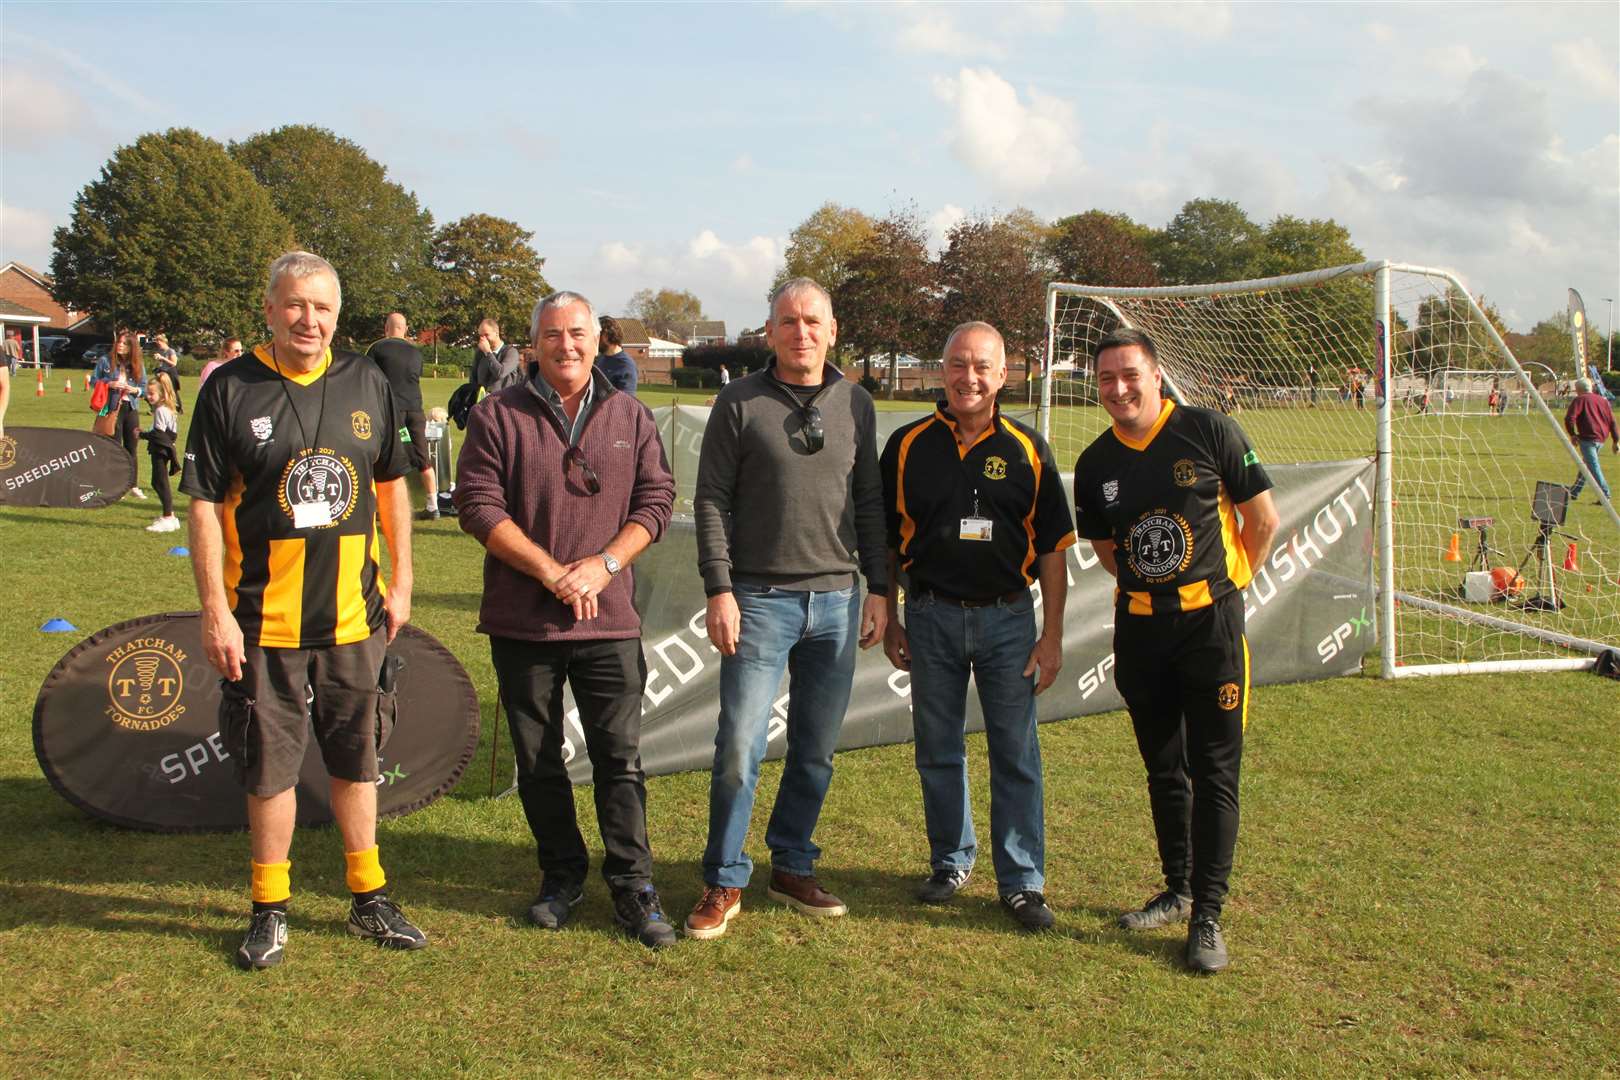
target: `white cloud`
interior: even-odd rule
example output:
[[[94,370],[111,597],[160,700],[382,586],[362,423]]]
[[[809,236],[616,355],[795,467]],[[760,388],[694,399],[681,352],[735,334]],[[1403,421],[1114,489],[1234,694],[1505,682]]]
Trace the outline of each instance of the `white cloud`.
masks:
[[[1372,22],[1364,25],[1363,30],[1369,36],[1379,45],[1389,45],[1396,41],[1397,34],[1394,28],[1388,24],[1380,22]]]
[[[746,174],[755,171],[756,165],[750,154],[744,152],[733,159],[730,165],[730,171],[735,174]]]
[[[739,241],[728,241],[713,229],[702,228],[683,243],[633,245],[617,239],[599,246],[581,278],[587,296],[602,297],[602,311],[619,312],[631,294],[640,289],[665,287],[692,292],[701,300],[708,315],[728,321],[728,333],[734,334],[745,325],[756,325],[765,319],[765,296],[784,258],[785,239],[758,235]]]
[[[597,253],[597,261],[609,270],[618,271],[628,271],[636,269],[642,262],[640,252],[620,241],[613,241],[600,246]]]
[[[1197,38],[1224,38],[1230,33],[1233,21],[1233,6],[1224,0],[1167,0],[1160,2],[1123,3],[1112,0],[1092,0],[1091,6],[1100,26],[1109,20],[1122,21],[1129,20],[1150,29],[1173,31]]]
[[[904,22],[898,32],[897,41],[900,46],[908,51],[956,56],[984,55],[997,58],[1004,54],[1002,48],[980,33],[968,33],[958,28],[951,13],[946,9],[925,5],[907,5],[899,8]]]
[[[937,254],[945,249],[950,230],[966,218],[966,211],[962,207],[947,203],[928,217],[927,224],[930,248]]]
[[[67,68],[76,76],[97,86],[116,101],[121,107],[147,114],[159,113],[160,109],[156,103],[133,86],[108,74],[107,65],[74,51],[62,48],[29,34],[11,30],[7,34],[7,49],[43,56],[54,65]]]
[[[1592,40],[1585,38],[1560,44],[1554,50],[1556,69],[1569,71],[1581,85],[1601,97],[1612,99],[1620,92],[1620,75],[1611,56],[1598,48]]]
[[[956,156],[998,192],[1016,195],[1037,191],[1078,172],[1082,165],[1074,108],[1069,103],[1030,87],[1023,102],[1014,87],[989,68],[961,69],[954,78],[937,78],[934,82],[935,95],[953,110],[949,140]]]
[[[41,270],[47,269],[54,229],[52,220],[44,214],[24,207],[0,203],[0,236],[3,236],[7,257],[15,258]]]
[[[1484,66],[1484,62],[1466,44],[1453,44],[1424,50],[1422,62],[1424,69],[1449,81],[1461,81],[1466,79]]]
[[[92,121],[91,111],[81,96],[71,88],[14,65],[8,65],[0,79],[0,120],[7,142],[14,146],[49,141],[74,133]]]

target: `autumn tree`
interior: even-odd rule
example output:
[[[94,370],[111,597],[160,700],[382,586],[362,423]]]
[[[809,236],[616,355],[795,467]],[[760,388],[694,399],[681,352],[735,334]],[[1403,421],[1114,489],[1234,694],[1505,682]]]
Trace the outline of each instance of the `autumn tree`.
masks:
[[[1366,256],[1351,240],[1348,230],[1331,219],[1304,219],[1281,214],[1265,227],[1257,254],[1245,272],[1250,276],[1276,276],[1365,262]]]
[[[291,246],[293,230],[249,172],[234,162],[221,144],[190,129],[147,134],[117,151],[102,169],[100,178],[85,186],[75,200],[69,225],[56,229],[51,264],[58,299],[67,307],[94,312],[104,320],[176,336],[234,334],[250,338],[263,327],[263,292],[268,264]]]
[[[962,220],[948,231],[946,248],[939,259],[940,321],[935,328],[933,350],[941,349],[951,327],[970,320],[988,321],[1002,333],[1009,358],[1023,356],[1025,363],[1036,362],[1045,342],[1045,290],[1052,273],[1047,254],[1047,227],[1028,211],[1020,209],[1003,216],[984,216]]]
[[[785,263],[772,282],[771,293],[788,279],[806,277],[816,281],[831,292],[837,289],[848,276],[850,260],[874,233],[874,221],[862,211],[827,201],[791,232],[785,252]]]
[[[833,293],[840,340],[862,362],[866,377],[871,378],[871,356],[887,352],[891,366],[890,392],[892,397],[898,355],[907,350],[927,355],[940,344],[930,342],[937,324],[938,300],[938,271],[929,254],[926,229],[915,207],[896,209],[874,224],[873,232],[848,260],[846,278]]]
[[[448,329],[453,341],[466,342],[475,336],[478,323],[491,317],[504,328],[526,332],[535,301],[551,291],[541,271],[545,260],[530,246],[533,234],[511,220],[476,212],[439,228],[434,236],[433,265],[439,273],[441,285],[438,323]]]
[[[651,335],[671,340],[682,330],[706,318],[703,312],[701,301],[692,292],[664,287],[655,291],[649,288],[640,290],[631,297],[627,306],[628,314],[640,320]]]
[[[337,330],[351,341],[375,337],[386,314],[397,309],[419,324],[438,307],[432,263],[434,221],[412,193],[387,178],[386,167],[372,159],[359,145],[319,126],[293,125],[255,135],[230,147],[231,156],[252,173],[293,227],[298,245],[328,259],[339,272],[344,302]]]
[[[1128,287],[1154,286],[1160,284],[1150,248],[1154,230],[1135,222],[1126,215],[1091,209],[1084,213],[1061,218],[1049,227],[1045,248],[1055,279],[1068,283]]]

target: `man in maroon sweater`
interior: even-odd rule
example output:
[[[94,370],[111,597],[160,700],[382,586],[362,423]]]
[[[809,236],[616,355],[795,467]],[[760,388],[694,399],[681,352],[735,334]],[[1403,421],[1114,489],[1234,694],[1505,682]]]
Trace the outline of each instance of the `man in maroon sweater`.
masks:
[[[487,548],[478,632],[487,634],[517,757],[519,795],[537,846],[543,884],[528,916],[540,928],[560,929],[582,897],[589,859],[578,825],[564,755],[563,679],[573,691],[592,767],[595,805],[605,853],[602,871],[613,893],[615,923],[650,947],[666,947],[676,939],[652,883],[652,861],[646,833],[645,781],[639,755],[640,703],[647,675],[629,565],[668,526],[675,486],[650,410],[634,397],[616,390],[593,366],[598,344],[598,319],[586,298],[560,291],[537,304],[531,327],[540,362],[531,378],[487,397],[472,410],[458,463],[455,496],[461,526]]]
[[[1593,381],[1583,377],[1576,381],[1577,394],[1568,407],[1564,423],[1568,434],[1576,443],[1582,459],[1605,497],[1609,496],[1610,490],[1601,466],[1600,451],[1605,440],[1612,441],[1615,453],[1620,453],[1620,431],[1608,401],[1594,390]],[[1583,489],[1586,477],[1584,473],[1578,473],[1575,481],[1569,488],[1569,500],[1574,503]]]

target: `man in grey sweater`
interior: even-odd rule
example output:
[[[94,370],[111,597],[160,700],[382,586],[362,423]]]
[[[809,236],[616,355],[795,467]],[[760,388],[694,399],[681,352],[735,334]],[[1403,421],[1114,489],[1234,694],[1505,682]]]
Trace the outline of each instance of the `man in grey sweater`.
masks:
[[[885,519],[876,449],[874,405],[868,393],[825,361],[837,329],[828,292],[809,278],[785,282],[773,296],[766,331],[776,359],[764,371],[732,381],[719,393],[703,438],[695,500],[699,563],[707,592],[707,635],[722,655],[720,713],[711,783],[709,837],[703,860],[705,893],[686,921],[687,934],[700,939],[722,936],[739,908],[753,866],[744,850],[773,702],[785,668],[790,671],[786,765],[765,839],[773,857],[769,897],[810,915],[842,916],[848,908],[819,885],[813,871],[820,852],[811,838],[832,775],[832,758],[850,696],[856,651],[882,641],[886,619]],[[867,595],[863,605],[857,575],[866,577]]]

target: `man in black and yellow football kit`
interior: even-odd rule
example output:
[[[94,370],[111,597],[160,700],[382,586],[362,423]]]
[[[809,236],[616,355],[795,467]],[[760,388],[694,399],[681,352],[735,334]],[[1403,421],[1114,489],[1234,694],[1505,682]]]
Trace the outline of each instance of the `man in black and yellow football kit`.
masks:
[[[330,777],[332,810],[345,844],[348,885],[354,894],[348,930],[392,948],[417,949],[427,941],[387,896],[375,838],[378,750],[392,728],[395,702],[385,667],[385,647],[409,617],[412,582],[406,440],[387,382],[372,361],[329,347],[342,298],[337,275],[326,261],[303,251],[281,256],[271,267],[265,307],[271,342],[231,361],[203,386],[188,439],[181,490],[191,495],[190,536],[206,656],[224,678],[220,736],[246,790],[252,853],[253,919],[236,959],[243,968],[268,967],[282,960],[290,888],[290,849],[296,814],[295,787],[312,726]],[[391,582],[385,585],[380,568],[378,524],[388,541]]]
[[[436,478],[433,461],[429,457],[425,431],[426,417],[420,383],[424,362],[420,349],[408,339],[408,323],[403,313],[394,312],[385,317],[384,337],[371,345],[366,354],[382,371],[393,393],[401,424],[409,434],[406,452],[413,468],[421,474],[425,495],[425,508],[417,516],[418,520],[433,521],[439,518]]]
[[[1124,914],[1119,923],[1127,929],[1147,929],[1190,918],[1186,963],[1195,970],[1215,972],[1227,965],[1227,952],[1218,920],[1227,890],[1238,826],[1239,772],[1248,701],[1249,665],[1242,592],[1279,526],[1268,476],[1236,422],[1216,411],[1181,406],[1164,397],[1156,349],[1147,334],[1126,328],[1104,337],[1095,353],[1099,398],[1114,423],[1079,456],[1074,483],[1077,528],[1118,582],[1114,642],[1117,678],[1147,771],[1151,808],[1166,887],[1141,910]]]
[[[930,849],[931,875],[916,892],[923,903],[945,903],[967,882],[977,851],[969,795],[964,738],[967,681],[971,673],[977,686],[989,750],[992,856],[1002,907],[1026,930],[1045,930],[1055,921],[1044,899],[1044,813],[1035,696],[1050,686],[1059,671],[1067,580],[1064,552],[1076,539],[1051,449],[1037,432],[1002,415],[995,400],[1006,379],[1005,347],[1000,333],[987,323],[969,322],[954,329],[944,349],[946,399],[933,415],[904,426],[891,435],[881,459],[892,571],[907,575],[906,619],[902,627],[891,589],[884,650],[895,667],[910,672],[915,749]],[[1030,587],[1039,575],[1045,624],[1037,639]]]

